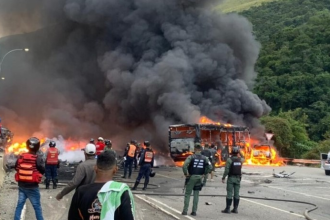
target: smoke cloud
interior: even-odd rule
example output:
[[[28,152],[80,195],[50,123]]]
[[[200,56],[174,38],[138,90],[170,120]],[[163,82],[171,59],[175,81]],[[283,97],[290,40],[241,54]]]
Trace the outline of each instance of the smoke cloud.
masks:
[[[30,53],[16,52],[7,57],[2,66],[1,76],[7,77],[0,84],[0,116],[3,120],[3,124],[15,132],[15,137],[27,137],[33,134],[46,137],[56,137],[61,134],[65,138],[82,139],[101,136],[113,140],[115,149],[123,148],[129,139],[148,140],[159,149],[167,150],[168,124],[197,122],[200,116],[205,115],[213,120],[248,126],[256,133],[263,130],[257,118],[270,112],[270,107],[251,91],[257,74],[254,68],[260,49],[260,45],[252,34],[252,25],[243,17],[236,14],[221,14],[209,8],[220,1],[174,0],[94,0],[28,1],[29,7],[24,8],[21,1],[0,0],[0,6],[6,4],[6,13],[20,15],[21,10],[30,10],[35,26],[43,28],[31,33],[0,38],[0,52],[2,56],[12,48],[29,47]],[[3,28],[14,28],[16,20],[8,22]],[[20,22],[25,22],[22,15]]]

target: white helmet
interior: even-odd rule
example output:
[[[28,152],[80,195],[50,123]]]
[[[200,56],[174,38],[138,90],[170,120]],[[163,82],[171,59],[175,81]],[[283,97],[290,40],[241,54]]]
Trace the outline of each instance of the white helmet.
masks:
[[[99,141],[103,141],[105,140],[101,137],[99,137],[98,139]]]

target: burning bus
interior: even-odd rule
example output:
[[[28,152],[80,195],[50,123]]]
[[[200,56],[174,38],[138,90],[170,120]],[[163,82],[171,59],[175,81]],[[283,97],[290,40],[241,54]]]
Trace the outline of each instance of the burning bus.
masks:
[[[176,162],[184,161],[189,155],[193,154],[194,144],[198,142],[203,146],[207,143],[215,143],[218,153],[218,157],[217,166],[223,165],[229,156],[231,152],[232,146],[240,146],[242,152],[247,156],[249,155],[251,151],[249,141],[250,143],[250,133],[248,127],[242,126],[237,126],[229,124],[213,123],[205,123],[201,124],[187,124],[169,125],[169,148],[172,159]]]

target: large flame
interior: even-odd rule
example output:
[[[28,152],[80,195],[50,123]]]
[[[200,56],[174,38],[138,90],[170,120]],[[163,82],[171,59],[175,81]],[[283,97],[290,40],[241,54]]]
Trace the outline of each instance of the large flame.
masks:
[[[22,142],[22,143],[17,142],[13,144],[12,144],[8,147],[7,147],[5,151],[7,155],[12,153],[16,155],[22,154],[23,153],[27,153],[28,151],[27,147],[26,146],[26,142]],[[40,142],[42,145],[45,141],[45,139],[41,139]],[[40,149],[44,152],[46,151],[42,148]]]
[[[250,142],[244,143],[239,143],[241,150],[245,157],[245,163],[243,164],[256,165],[257,165],[280,166],[285,165],[284,160],[284,159],[279,156],[279,154],[274,146],[267,144],[258,143],[260,142],[255,138],[251,138]],[[210,119],[205,116],[203,116],[199,119],[199,123],[204,124],[209,124],[224,125],[225,127],[229,127],[233,126],[231,124],[227,124],[214,121]],[[225,165],[225,161],[221,161],[220,158],[218,163],[216,163],[216,167],[223,166]],[[244,146],[241,145],[243,144]]]

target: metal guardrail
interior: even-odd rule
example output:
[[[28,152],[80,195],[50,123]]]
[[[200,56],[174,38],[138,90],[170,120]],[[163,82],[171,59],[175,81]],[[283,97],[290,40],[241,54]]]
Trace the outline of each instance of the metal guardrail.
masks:
[[[284,158],[284,160],[287,164],[288,162],[291,163],[295,163],[310,164],[321,164],[321,160],[304,159],[298,159],[288,158]]]

